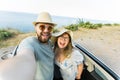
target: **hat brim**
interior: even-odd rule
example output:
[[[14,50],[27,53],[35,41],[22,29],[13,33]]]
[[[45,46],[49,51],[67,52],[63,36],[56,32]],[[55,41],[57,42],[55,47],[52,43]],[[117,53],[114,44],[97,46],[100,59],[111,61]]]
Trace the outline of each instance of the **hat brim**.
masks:
[[[73,41],[73,35],[72,31],[68,30],[62,30],[59,32],[53,33],[51,39],[52,43],[56,43],[54,42],[58,39],[56,38],[62,35],[62,34],[67,33],[69,34],[72,40],[71,40],[73,48],[74,47],[75,47],[74,43],[73,43],[72,39]]]
[[[53,37],[57,37],[61,35],[66,32],[66,33],[70,34],[70,35],[72,39],[73,35],[72,31],[68,30],[63,30],[63,31],[55,33],[52,34]]]
[[[43,23],[52,24],[54,26],[58,25],[57,24],[49,22],[33,22],[34,27],[37,23]]]

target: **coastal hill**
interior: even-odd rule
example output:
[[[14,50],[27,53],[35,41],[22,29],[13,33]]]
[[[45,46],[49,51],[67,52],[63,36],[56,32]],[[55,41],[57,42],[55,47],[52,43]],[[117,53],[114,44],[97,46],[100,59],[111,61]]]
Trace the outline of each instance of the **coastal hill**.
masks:
[[[79,44],[80,44],[91,52],[110,67],[117,73],[120,75],[120,64],[115,62],[120,60],[120,55],[119,57],[120,53],[120,26],[103,26],[102,28],[94,29],[79,28],[79,30],[75,31],[73,31],[74,36],[73,37],[74,41],[78,43]],[[35,33],[33,32],[31,33],[21,33],[17,34],[13,37],[7,40],[5,40],[1,42],[0,43],[2,46],[0,50],[0,52],[7,50],[14,49],[13,47],[19,44],[19,42],[23,39],[28,36],[35,36]],[[114,62],[114,66],[113,64]]]

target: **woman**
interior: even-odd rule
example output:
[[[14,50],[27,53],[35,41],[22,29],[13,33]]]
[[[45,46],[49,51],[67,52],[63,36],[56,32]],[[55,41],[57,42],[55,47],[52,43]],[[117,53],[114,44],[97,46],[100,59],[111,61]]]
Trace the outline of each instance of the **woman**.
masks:
[[[68,30],[64,29],[61,29],[60,32],[55,33],[53,34],[54,40],[54,44],[55,60],[55,64],[59,66],[60,68],[60,70],[63,80],[76,80],[74,79],[80,80],[83,69],[83,59],[84,59],[81,53],[73,46],[72,41],[72,32]]]

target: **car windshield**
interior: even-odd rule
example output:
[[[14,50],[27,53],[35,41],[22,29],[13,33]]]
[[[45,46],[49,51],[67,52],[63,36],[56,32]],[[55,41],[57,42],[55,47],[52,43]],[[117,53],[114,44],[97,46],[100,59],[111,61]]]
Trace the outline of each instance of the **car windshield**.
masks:
[[[118,26],[114,27],[105,26],[101,28],[96,30],[89,30],[81,29],[81,32],[79,33],[80,37],[79,38],[77,37],[78,35],[73,36],[78,39],[75,41],[83,46],[100,60],[105,64],[112,70],[117,74],[120,75],[120,65],[118,61],[120,60],[120,27],[116,27]],[[77,33],[78,32],[74,33],[77,34]]]

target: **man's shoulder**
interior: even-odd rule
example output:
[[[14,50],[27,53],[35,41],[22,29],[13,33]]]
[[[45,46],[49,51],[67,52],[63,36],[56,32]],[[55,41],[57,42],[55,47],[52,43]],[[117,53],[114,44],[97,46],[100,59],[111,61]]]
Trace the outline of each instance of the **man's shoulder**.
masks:
[[[36,42],[37,38],[34,36],[29,36],[31,37],[27,37],[23,39],[20,43],[32,43]]]
[[[34,45],[36,41],[34,40],[38,39],[33,36],[29,36],[31,37],[27,37],[22,40],[19,45],[19,48],[17,49],[21,49],[26,48],[30,49],[34,51],[33,48]]]
[[[34,36],[28,36],[30,37],[26,37],[25,39],[38,39]]]
[[[28,41],[34,40],[38,39],[34,36],[30,36],[25,38],[24,37],[23,41]]]

